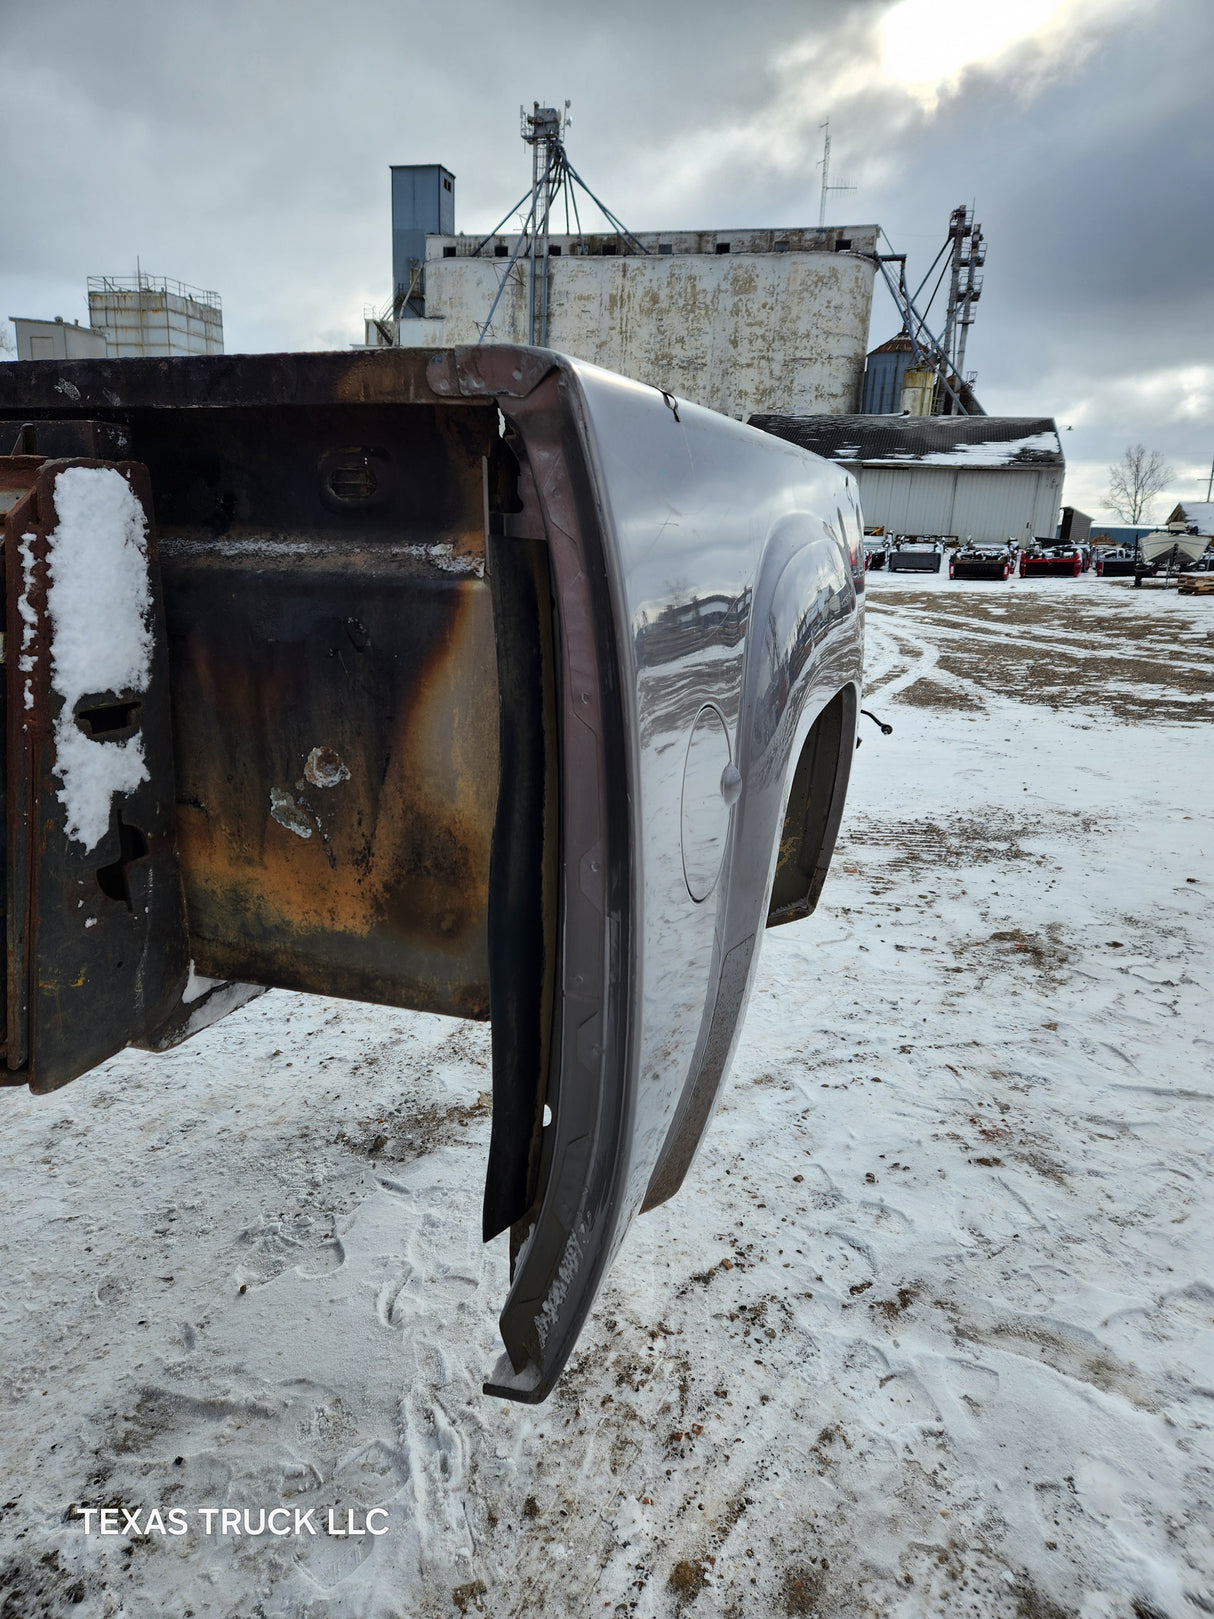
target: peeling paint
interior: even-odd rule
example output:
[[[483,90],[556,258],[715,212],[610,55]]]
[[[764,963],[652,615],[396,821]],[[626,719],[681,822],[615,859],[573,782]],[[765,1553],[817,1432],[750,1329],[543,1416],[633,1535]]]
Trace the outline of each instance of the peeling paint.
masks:
[[[275,787],[270,792],[271,816],[280,825],[303,839],[311,839],[314,829],[311,822],[288,790]]]
[[[729,253],[718,253],[697,238],[665,255],[578,256],[575,238],[560,237],[562,256],[551,261],[549,345],[734,417],[770,411],[795,414],[844,414],[858,409],[871,311],[874,263],[858,255],[876,245],[873,227],[856,227],[845,233],[856,251],[799,250],[794,231],[786,250],[772,251],[766,242],[779,232],[734,232]],[[427,322],[446,344],[475,343],[498,288],[501,260],[458,255],[428,257],[426,275]],[[488,341],[526,342],[526,276],[516,272],[500,300]],[[436,256],[457,238],[433,238],[427,252]],[[418,341],[413,322],[402,322],[402,342]]]

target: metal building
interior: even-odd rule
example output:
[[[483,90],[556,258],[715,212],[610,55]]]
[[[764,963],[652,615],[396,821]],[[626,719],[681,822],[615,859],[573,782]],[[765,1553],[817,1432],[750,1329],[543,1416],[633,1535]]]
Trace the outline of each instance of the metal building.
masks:
[[[531,188],[484,237],[455,234],[454,175],[440,165],[392,166],[393,296],[383,308],[365,310],[366,346],[446,347],[487,342],[544,346],[658,386],[671,394],[740,418],[757,411],[840,412],[860,409],[873,285],[879,262],[876,226],[633,233],[589,187],[571,163],[565,144],[569,106],[520,108],[520,134],[531,155]],[[588,231],[581,210],[590,206],[607,222],[607,231]],[[566,234],[553,230],[561,212]]]
[[[1116,522],[1109,523],[1095,522],[1089,536],[1092,543],[1098,545],[1116,545],[1134,548],[1145,535],[1156,532],[1156,525],[1152,524],[1129,525]]]
[[[394,300],[396,318],[416,318],[425,315],[425,280],[426,238],[430,235],[451,235],[454,231],[454,175],[440,165],[393,165],[391,169],[392,238]]]
[[[88,277],[88,294],[91,325],[105,333],[109,357],[223,354],[222,308],[219,293],[193,288],[174,280],[141,273],[134,277]]]
[[[47,320],[10,316],[15,331],[18,360],[106,358],[107,348],[105,333],[57,317]]]
[[[1055,536],[1066,464],[1053,418],[1003,418],[984,416],[792,416],[752,415],[750,423],[848,468],[857,477],[865,525],[896,536],[1021,541]]]

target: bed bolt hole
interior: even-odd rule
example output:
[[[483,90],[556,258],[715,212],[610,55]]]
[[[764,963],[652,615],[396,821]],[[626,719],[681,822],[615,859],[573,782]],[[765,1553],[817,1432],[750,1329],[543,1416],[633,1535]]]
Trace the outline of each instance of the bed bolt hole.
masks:
[[[126,824],[120,817],[118,826],[120,847],[119,858],[114,862],[96,871],[96,880],[101,891],[107,898],[124,904],[129,912],[134,910],[130,889],[128,868],[132,862],[146,857],[148,850],[147,839],[141,831]]]
[[[135,716],[142,704],[137,700],[99,705],[77,711],[77,721],[88,736],[102,737],[126,730],[135,724]]]

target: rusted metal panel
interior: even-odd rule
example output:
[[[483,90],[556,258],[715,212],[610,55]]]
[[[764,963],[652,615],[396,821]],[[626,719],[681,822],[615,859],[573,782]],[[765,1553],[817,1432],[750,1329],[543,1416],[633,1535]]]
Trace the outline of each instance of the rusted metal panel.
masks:
[[[409,548],[356,542],[194,539],[166,543],[164,571],[173,672],[179,827],[193,957],[200,971],[211,975],[485,1019],[489,1012],[486,930],[490,849],[497,792],[497,703],[492,614],[487,587],[472,565],[452,573]]]
[[[357,403],[296,412],[262,407],[132,414],[132,434],[157,469],[177,746],[180,835],[194,960],[209,975],[479,1018],[489,1017],[487,926],[490,848],[497,793],[498,708],[491,603],[484,575],[486,457],[496,439],[496,412],[368,403],[357,365],[338,379]]]
[[[375,367],[331,355],[245,358],[70,367],[55,395],[92,411],[103,400],[135,454],[151,468],[159,523],[172,692],[178,825],[193,963],[207,977],[341,995],[477,1018],[489,1016],[488,921],[489,864],[497,796],[498,705],[492,604],[484,573],[488,464],[499,442],[491,395],[440,404],[421,367],[398,354]]]
[[[129,688],[67,691],[62,673],[68,658],[61,637],[80,634],[81,626],[58,619],[47,600],[56,581],[54,543],[60,527],[55,498],[60,479],[82,469],[122,480],[134,498],[131,509],[151,517],[147,470],[135,463],[38,462],[22,457],[0,464],[0,482],[32,484],[7,514],[5,528],[7,760],[7,1070],[39,1093],[53,1090],[157,1027],[179,1002],[188,967],[183,896],[173,836],[173,778],[163,617],[155,566],[155,536],[149,521],[141,546],[149,623],[147,677]],[[108,812],[83,821],[72,771],[85,780],[98,761],[111,762],[119,748],[142,759],[142,779],[108,796]]]
[[[1,376],[0,419],[12,422],[14,434],[26,419],[78,417],[129,424],[134,413],[221,408],[294,410],[336,404],[435,405],[426,374],[428,355],[406,349],[377,352],[234,355],[127,360],[122,362],[89,360],[33,364],[12,363]],[[163,469],[152,465],[153,479],[158,483]]]
[[[489,1017],[488,920],[489,865],[497,797],[498,705],[492,604],[484,570],[489,461],[500,441],[490,395],[439,407],[423,369],[398,354],[376,368],[307,356],[202,361],[68,367],[53,397],[90,411],[92,419],[44,421],[31,409],[30,442],[130,444],[152,470],[160,529],[175,750],[175,797],[193,965],[208,978],[336,994],[477,1018]],[[189,1032],[192,1001],[155,1029],[134,1028],[127,1038],[160,1047]]]

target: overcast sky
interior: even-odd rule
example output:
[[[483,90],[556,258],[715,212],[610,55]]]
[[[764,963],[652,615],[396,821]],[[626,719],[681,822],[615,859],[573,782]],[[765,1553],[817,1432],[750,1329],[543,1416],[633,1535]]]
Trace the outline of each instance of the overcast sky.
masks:
[[[1212,293],[1214,0],[698,0],[564,0],[425,0],[0,0],[6,151],[0,269],[3,314],[87,319],[86,275],[134,273],[136,266],[221,292],[228,350],[339,347],[361,340],[363,308],[390,295],[389,163],[442,162],[456,173],[456,229],[489,230],[529,183],[529,154],[517,136],[519,103],[573,101],[568,147],[577,169],[632,229],[816,224],[822,119],[832,120],[832,177],[858,187],[832,200],[831,222],[880,223],[918,281],[943,242],[951,207],[973,201],[989,242],[985,285],[966,360],[988,413],[1056,416],[1068,461],[1067,502],[1100,513],[1107,465],[1131,441],[1161,450],[1177,471],[1166,500],[1204,496],[1214,450],[1214,297]],[[872,344],[893,335],[899,323],[886,293],[875,292]]]

